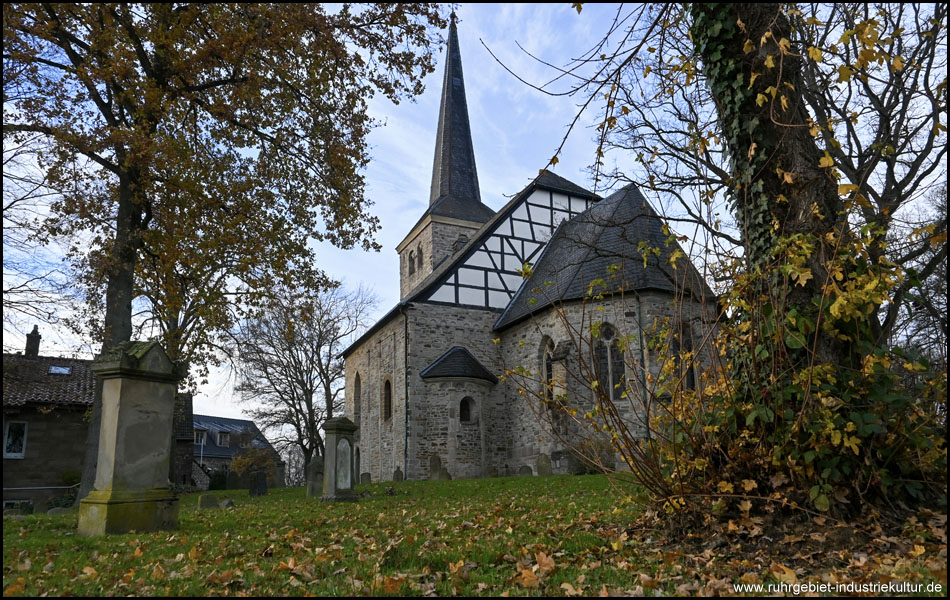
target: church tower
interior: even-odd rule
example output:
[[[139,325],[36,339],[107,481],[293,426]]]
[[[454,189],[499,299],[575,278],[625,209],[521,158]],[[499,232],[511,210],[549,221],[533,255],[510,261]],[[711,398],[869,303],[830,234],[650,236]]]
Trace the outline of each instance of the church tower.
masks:
[[[441,262],[450,257],[467,242],[480,227],[494,215],[494,211],[481,202],[465,93],[455,13],[451,17],[435,148],[429,206],[424,214],[396,249],[400,256],[401,299],[406,298]]]

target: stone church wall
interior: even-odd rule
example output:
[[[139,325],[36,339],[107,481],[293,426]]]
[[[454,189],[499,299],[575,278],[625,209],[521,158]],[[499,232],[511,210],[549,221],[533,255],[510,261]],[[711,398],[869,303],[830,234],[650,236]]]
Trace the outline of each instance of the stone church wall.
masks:
[[[372,481],[391,481],[396,469],[404,470],[406,395],[404,359],[405,353],[405,323],[403,315],[397,315],[346,358],[346,403],[345,414],[360,426],[355,438],[361,475],[368,472]],[[391,386],[391,417],[386,420],[383,409],[385,388],[387,380]],[[358,374],[360,381],[359,415],[356,410],[355,385]]]
[[[430,304],[415,304],[411,312],[410,335],[410,395],[412,402],[410,440],[409,477],[415,479],[430,478],[431,456],[436,456],[452,477],[475,477],[498,473],[499,462],[504,456],[509,424],[504,409],[503,383],[482,383],[471,380],[451,380],[425,381],[418,374],[455,345],[464,346],[490,371],[497,376],[501,376],[499,346],[493,343],[492,326],[499,316],[499,312]],[[459,404],[466,395],[476,401],[476,423],[459,423]]]
[[[659,359],[646,348],[647,338],[643,338],[645,348],[642,357],[648,376],[634,368],[641,363],[639,327],[649,330],[657,319],[682,314],[694,320],[694,339],[702,338],[695,322],[701,313],[699,304],[686,303],[675,309],[670,294],[645,291],[637,295],[609,298],[597,303],[574,302],[542,313],[503,331],[502,342],[504,368],[512,369],[521,366],[530,371],[530,376],[512,378],[506,385],[506,393],[510,401],[507,410],[513,429],[507,458],[509,474],[524,472],[527,466],[534,474],[547,471],[565,473],[576,471],[582,466],[572,455],[564,439],[576,439],[577,424],[566,418],[557,424],[558,411],[539,414],[543,409],[540,402],[544,347],[548,340],[562,352],[554,364],[555,394],[565,393],[578,409],[578,419],[594,406],[594,395],[590,388],[590,375],[584,376],[581,359],[592,365],[589,331],[590,323],[596,321],[612,325],[620,335],[631,336],[624,358],[626,376],[631,393],[617,404],[636,437],[647,437],[643,383],[649,389],[660,368]],[[531,389],[526,397],[518,393],[519,383]],[[584,332],[568,331],[567,323],[578,329],[583,322]],[[560,429],[560,440],[553,432],[556,427]],[[615,456],[615,467],[624,467]]]
[[[457,243],[461,234],[469,239],[473,238],[479,229],[479,224],[474,222],[470,228],[459,223],[447,223],[435,220],[431,220],[400,252],[400,297],[405,299],[442,261],[451,257],[459,248]],[[412,273],[410,275],[409,262],[410,252],[413,259]],[[422,267],[419,268],[418,257],[422,254]]]

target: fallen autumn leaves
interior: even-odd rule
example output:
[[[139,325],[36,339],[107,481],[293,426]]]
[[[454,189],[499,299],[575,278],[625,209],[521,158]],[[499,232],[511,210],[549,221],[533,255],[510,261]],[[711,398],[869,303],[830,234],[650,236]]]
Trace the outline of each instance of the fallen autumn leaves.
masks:
[[[372,493],[355,504],[318,503],[306,498],[301,489],[279,489],[256,499],[237,491],[234,509],[197,511],[195,496],[185,496],[179,531],[79,539],[75,534],[75,515],[30,516],[20,522],[4,518],[4,595],[319,595],[508,595],[551,596],[734,594],[733,583],[902,581],[946,583],[946,515],[924,511],[897,526],[886,527],[870,521],[859,526],[806,517],[754,521],[757,527],[737,526],[741,520],[756,517],[754,509],[738,513],[730,531],[729,521],[697,531],[674,532],[645,526],[640,508],[597,475],[379,484],[360,487]],[[394,487],[395,495],[385,495],[386,485]]]

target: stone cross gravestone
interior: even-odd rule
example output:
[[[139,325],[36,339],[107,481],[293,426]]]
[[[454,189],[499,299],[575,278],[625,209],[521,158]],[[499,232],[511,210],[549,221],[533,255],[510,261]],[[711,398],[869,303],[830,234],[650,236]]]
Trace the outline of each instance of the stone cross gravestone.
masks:
[[[157,342],[126,342],[108,353],[98,356],[91,369],[102,382],[102,413],[96,474],[94,489],[80,501],[78,532],[82,536],[175,529],[178,523],[178,501],[168,480],[176,386],[180,376],[179,370]]]
[[[321,497],[322,493],[324,474],[324,459],[320,456],[313,456],[307,467],[306,475],[307,489],[306,495],[309,497]]]
[[[322,501],[354,501],[358,498],[352,490],[355,483],[354,464],[353,433],[359,428],[346,417],[336,417],[325,422],[323,426],[325,433],[325,446],[323,492]]]

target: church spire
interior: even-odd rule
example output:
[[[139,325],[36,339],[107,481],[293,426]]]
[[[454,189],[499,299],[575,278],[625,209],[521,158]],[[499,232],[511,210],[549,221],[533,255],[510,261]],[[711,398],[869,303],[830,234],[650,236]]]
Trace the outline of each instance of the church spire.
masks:
[[[470,127],[464,85],[456,22],[455,12],[451,15],[445,67],[430,194],[430,208],[445,197],[451,204],[464,205],[472,203],[471,209],[476,213],[481,213],[481,202]]]

